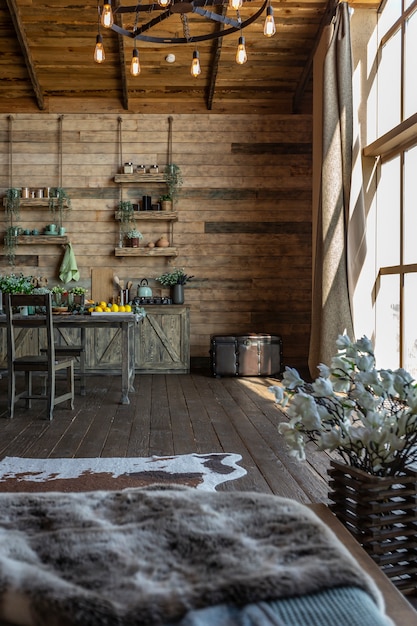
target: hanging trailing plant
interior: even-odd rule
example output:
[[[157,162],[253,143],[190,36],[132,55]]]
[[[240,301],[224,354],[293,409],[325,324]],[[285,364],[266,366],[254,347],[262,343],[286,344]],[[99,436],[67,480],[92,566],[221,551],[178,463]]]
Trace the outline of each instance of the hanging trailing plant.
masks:
[[[164,173],[164,178],[168,189],[168,193],[170,197],[173,202],[175,201],[179,193],[179,191],[183,183],[182,175],[180,167],[174,163],[170,163],[165,166]]]
[[[122,200],[119,202],[117,216],[120,220],[122,225],[122,229],[124,233],[134,228],[135,228],[134,214],[134,210],[133,205],[130,200],[124,201]]]
[[[49,208],[54,216],[57,212],[59,215],[59,220],[61,226],[62,224],[62,215],[65,210],[69,211],[72,207],[70,198],[67,193],[65,189],[61,187],[57,187],[55,188],[51,188],[50,192],[49,203]]]
[[[19,188],[9,188],[6,192],[6,202],[5,206],[6,212],[10,217],[14,217],[15,219],[19,219],[20,215],[20,211],[21,189]]]
[[[18,228],[14,226],[9,226],[6,230],[4,237],[4,250],[5,254],[8,259],[9,264],[13,266],[15,263],[16,250],[17,244],[18,232]]]

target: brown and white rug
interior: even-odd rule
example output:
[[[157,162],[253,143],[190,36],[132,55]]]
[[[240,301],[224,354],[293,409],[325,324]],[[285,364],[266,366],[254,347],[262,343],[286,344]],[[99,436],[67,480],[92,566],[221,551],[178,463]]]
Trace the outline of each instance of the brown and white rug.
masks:
[[[135,487],[142,487],[158,483],[190,486],[199,489],[214,491],[218,485],[224,482],[237,479],[245,475],[247,471],[237,464],[243,459],[240,455],[229,453],[213,453],[211,454],[195,454],[142,458],[50,458],[46,459],[11,457],[5,457],[0,463],[0,492],[41,492],[45,491],[76,492],[99,490],[117,490]]]

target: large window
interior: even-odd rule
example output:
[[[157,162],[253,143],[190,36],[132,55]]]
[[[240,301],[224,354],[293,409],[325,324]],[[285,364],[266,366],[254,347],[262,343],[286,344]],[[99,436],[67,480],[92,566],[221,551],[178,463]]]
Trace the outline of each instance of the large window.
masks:
[[[378,278],[375,290],[376,336],[376,354],[379,367],[406,367],[417,379],[417,90],[415,84],[415,69],[417,54],[417,0],[387,0],[378,20],[378,34],[379,48],[377,78],[378,95],[377,120],[378,136],[373,154],[379,156],[378,181],[376,196],[376,259]]]

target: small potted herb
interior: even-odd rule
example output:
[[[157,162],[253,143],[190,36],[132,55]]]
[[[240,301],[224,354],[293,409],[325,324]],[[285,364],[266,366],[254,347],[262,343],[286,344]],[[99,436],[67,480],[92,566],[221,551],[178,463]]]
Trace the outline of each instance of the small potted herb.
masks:
[[[67,289],[59,285],[54,285],[56,286],[52,287],[51,292],[53,295],[53,300],[55,305],[58,306],[62,306],[63,302],[63,294],[67,293]]]
[[[192,280],[195,276],[186,274],[183,269],[179,268],[174,268],[172,272],[165,273],[155,279],[155,280],[159,282],[164,286],[171,288],[171,292],[172,300],[173,304],[184,304],[184,287],[186,283]]]
[[[85,302],[85,296],[88,290],[86,288],[79,286],[75,286],[68,291],[69,299],[69,304],[72,304],[84,306]]]
[[[164,211],[172,211],[173,207],[173,202],[172,198],[169,194],[165,194],[160,197],[161,209]]]
[[[126,237],[128,241],[129,247],[133,247],[135,248],[139,247],[140,240],[142,240],[143,236],[141,232],[136,229],[131,229],[126,233]]]

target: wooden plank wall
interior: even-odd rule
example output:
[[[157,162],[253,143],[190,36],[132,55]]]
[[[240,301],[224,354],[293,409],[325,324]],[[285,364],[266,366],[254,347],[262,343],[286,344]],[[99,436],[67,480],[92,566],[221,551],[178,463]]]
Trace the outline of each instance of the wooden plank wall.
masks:
[[[114,257],[114,249],[118,241],[118,226],[113,216],[122,190],[112,179],[124,161],[164,166],[167,161],[168,116],[141,114],[122,115],[122,155],[118,135],[118,114],[68,114],[63,117],[62,184],[72,198],[72,209],[65,222],[81,274],[80,284],[90,287],[91,267],[112,268],[120,278],[133,280],[135,288],[141,278],[151,279],[175,265],[196,277],[186,288],[186,302],[191,308],[191,357],[197,360],[209,357],[210,335],[261,332],[281,335],[283,339],[284,363],[299,367],[306,365],[309,338],[311,290],[311,149],[312,123],[311,115],[173,115],[173,161],[181,166],[184,182],[178,205],[179,219],[174,226],[174,243],[179,249],[179,257],[172,262],[164,258]],[[17,114],[13,116],[11,145],[9,141],[8,115],[0,116],[0,196],[10,187],[51,187],[59,185],[58,114]],[[15,271],[48,276],[50,285],[59,282],[58,273],[64,250],[59,245],[22,246],[18,250]],[[47,209],[22,211],[21,225],[28,228],[41,227],[52,221]],[[135,201],[148,191],[156,200],[161,189],[132,187],[123,190],[123,197]],[[157,239],[167,226],[159,223],[140,225],[147,241]],[[0,273],[9,273],[11,269],[5,257],[0,255]],[[159,284],[150,282],[155,295],[162,293]],[[2,212],[0,227],[7,222]]]

